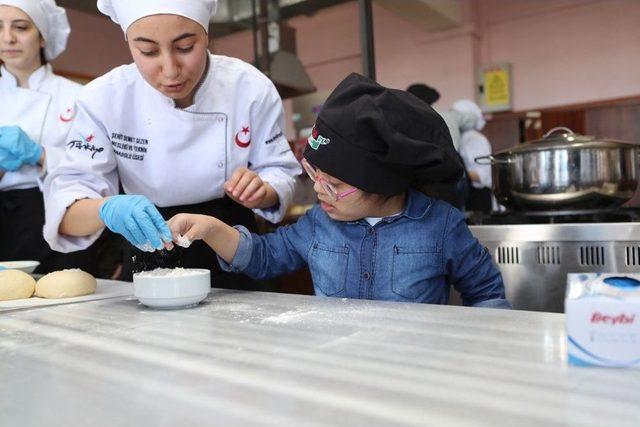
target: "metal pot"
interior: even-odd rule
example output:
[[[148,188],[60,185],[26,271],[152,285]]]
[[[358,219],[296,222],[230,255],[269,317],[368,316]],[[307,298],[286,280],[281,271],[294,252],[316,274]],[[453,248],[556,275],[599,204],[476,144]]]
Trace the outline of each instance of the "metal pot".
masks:
[[[632,198],[637,186],[637,168],[638,145],[626,142],[579,135],[567,128],[559,127],[551,130],[540,140],[530,141],[492,155],[475,158],[477,164],[492,164],[493,190],[498,202],[509,208],[520,210],[569,210],[607,208],[619,206]]]

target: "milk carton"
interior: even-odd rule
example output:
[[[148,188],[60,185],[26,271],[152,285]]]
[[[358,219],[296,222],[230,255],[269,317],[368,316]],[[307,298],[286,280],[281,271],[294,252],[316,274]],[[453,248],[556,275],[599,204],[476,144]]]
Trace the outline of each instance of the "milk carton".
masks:
[[[568,351],[569,364],[577,365],[590,365],[612,367],[640,367],[640,274],[577,273],[579,274],[568,274],[565,307],[567,327]]]

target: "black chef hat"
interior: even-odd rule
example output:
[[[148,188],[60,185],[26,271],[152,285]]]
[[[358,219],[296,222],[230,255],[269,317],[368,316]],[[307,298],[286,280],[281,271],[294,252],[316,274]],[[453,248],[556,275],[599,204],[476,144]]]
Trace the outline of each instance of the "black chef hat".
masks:
[[[424,84],[416,83],[418,84],[413,84],[408,87],[407,91],[425,102],[429,105],[432,105],[440,99],[440,93],[434,88]]]
[[[368,192],[391,196],[399,194],[411,187],[429,183],[455,182],[460,179],[463,169],[453,145],[448,128],[441,116],[426,104],[405,91],[386,88],[363,76],[353,73],[339,84],[326,101],[318,117],[303,156],[313,165],[325,172],[353,186]]]

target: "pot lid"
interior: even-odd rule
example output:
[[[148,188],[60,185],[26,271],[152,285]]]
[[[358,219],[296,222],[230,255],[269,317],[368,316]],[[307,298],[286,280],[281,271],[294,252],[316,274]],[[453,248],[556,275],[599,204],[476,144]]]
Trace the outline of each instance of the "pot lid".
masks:
[[[566,127],[556,127],[547,132],[541,139],[528,141],[513,147],[499,151],[495,154],[507,154],[554,149],[581,148],[624,148],[638,145],[630,142],[611,139],[599,138],[592,136],[576,134],[570,129]]]

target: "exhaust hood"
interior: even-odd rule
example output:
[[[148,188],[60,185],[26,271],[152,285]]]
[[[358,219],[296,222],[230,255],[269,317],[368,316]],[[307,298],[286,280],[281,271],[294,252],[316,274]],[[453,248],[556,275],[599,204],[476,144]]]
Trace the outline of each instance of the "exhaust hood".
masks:
[[[295,54],[282,50],[280,50],[270,55],[270,68],[269,77],[273,82],[282,98],[285,99],[306,94],[315,92],[317,90],[307,73],[303,65]]]
[[[268,65],[264,64],[265,60],[265,56],[256,57],[257,62],[262,63],[261,69],[272,81],[283,99],[289,98],[315,92],[316,88],[308,75],[304,66],[299,59],[296,54],[295,29],[282,22],[272,22],[270,25],[261,27],[258,31],[261,37],[268,37],[268,47],[263,45],[263,51],[268,51]]]
[[[388,10],[418,25],[427,32],[437,32],[459,27],[464,22],[464,10],[467,3],[463,0],[413,0],[409,1],[387,0],[376,0],[376,3]]]
[[[253,40],[255,56],[254,64],[271,79],[283,99],[315,92],[316,88],[308,75],[304,66],[296,55],[295,29],[287,25],[285,21],[281,20],[282,12],[285,8],[302,7],[312,2],[296,0],[281,0],[227,1],[221,0],[212,27],[234,23],[243,22],[250,27],[253,32]]]

